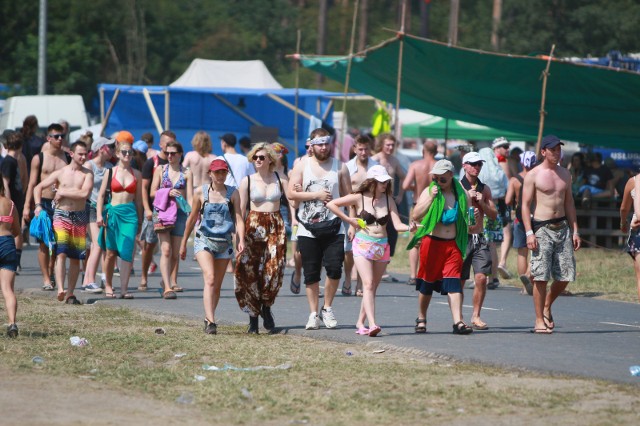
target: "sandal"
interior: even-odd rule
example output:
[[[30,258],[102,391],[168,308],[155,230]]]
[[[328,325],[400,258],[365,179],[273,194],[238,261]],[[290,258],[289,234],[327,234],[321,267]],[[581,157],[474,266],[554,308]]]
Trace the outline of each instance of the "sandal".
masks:
[[[53,291],[55,287],[50,284],[45,284],[42,286],[42,290],[45,291]]]
[[[415,322],[416,324],[414,328],[415,332],[420,334],[422,333],[426,333],[427,331],[427,322],[426,318],[422,319],[420,318],[416,318]]]
[[[113,299],[117,297],[113,292],[105,292],[104,295],[106,298],[111,298]]]
[[[381,331],[381,327],[380,327],[376,325],[372,328],[370,328],[369,333],[369,337],[374,337],[378,335]]]
[[[416,284],[416,278],[410,278],[407,282],[406,284],[410,286],[414,286],[415,288]]]
[[[459,321],[459,322],[453,325],[453,334],[464,335],[471,334],[473,331],[473,329],[467,325],[462,321]]]
[[[130,293],[120,294],[120,299],[134,299],[134,296]]]
[[[363,297],[363,291],[361,289],[357,289],[359,290],[356,290],[356,296],[359,297]]]
[[[171,287],[171,290],[175,292],[182,292],[185,290],[181,287],[180,287],[176,284]]]
[[[72,295],[67,298],[65,303],[68,304],[77,305],[81,305],[82,303],[77,299],[75,295]]]
[[[163,293],[163,298],[167,300],[172,300],[177,299],[177,297],[176,293],[172,290],[168,290]]]
[[[489,327],[486,323],[477,321],[472,321],[471,324],[472,329],[477,330],[488,330],[489,328]]]
[[[294,294],[299,294],[300,292],[300,287],[301,287],[300,283],[295,283],[294,278],[294,274],[291,275],[290,287],[290,291]]]
[[[351,296],[352,294],[351,284],[349,287],[345,287],[344,282],[343,280],[343,283],[341,291],[342,295],[347,296]]]
[[[141,282],[137,289],[139,290],[137,291],[146,292],[148,289],[148,287],[146,282],[144,283]]]

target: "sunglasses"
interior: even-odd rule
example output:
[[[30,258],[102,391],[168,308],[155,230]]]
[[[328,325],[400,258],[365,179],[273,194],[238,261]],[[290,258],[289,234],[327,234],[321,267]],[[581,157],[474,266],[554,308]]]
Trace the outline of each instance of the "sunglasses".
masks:
[[[482,166],[483,162],[479,161],[481,162],[470,162],[466,164],[468,164],[473,167],[475,167]]]
[[[266,160],[266,156],[264,155],[253,155],[252,159],[255,161],[260,160],[260,161],[264,161]]]
[[[305,145],[305,149],[308,150],[310,147],[310,145]]]
[[[440,184],[444,184],[447,183],[448,179],[445,177],[441,177],[443,176],[439,177],[438,176],[437,180]]]
[[[62,134],[53,134],[49,135],[49,137],[59,140],[63,139],[64,137],[64,135]]]
[[[165,150],[165,155],[168,156],[177,155],[180,153],[176,152],[166,152]]]
[[[133,150],[121,150],[120,152],[122,156],[132,156],[134,154]]]

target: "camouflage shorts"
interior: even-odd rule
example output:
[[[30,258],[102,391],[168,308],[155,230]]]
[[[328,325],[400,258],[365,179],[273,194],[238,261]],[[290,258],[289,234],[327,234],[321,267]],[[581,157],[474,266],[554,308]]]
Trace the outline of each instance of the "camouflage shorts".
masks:
[[[576,271],[576,265],[571,231],[569,226],[564,222],[566,226],[557,228],[557,225],[552,227],[542,226],[535,233],[538,244],[538,248],[532,251],[531,264],[531,271],[534,281],[548,281],[553,280],[570,282],[575,281]]]

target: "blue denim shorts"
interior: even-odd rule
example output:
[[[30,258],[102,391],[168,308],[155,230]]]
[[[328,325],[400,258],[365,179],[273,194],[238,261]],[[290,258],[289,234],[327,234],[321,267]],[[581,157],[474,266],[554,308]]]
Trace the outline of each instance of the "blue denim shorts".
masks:
[[[227,250],[221,253],[216,253],[211,250],[207,245],[203,237],[197,237],[197,235],[194,239],[194,255],[196,255],[202,251],[206,251],[210,253],[215,259],[232,259],[234,251],[233,250],[233,244],[230,244]]]
[[[15,243],[13,236],[0,236],[0,269],[4,269],[9,270],[14,272],[17,270],[18,262]]]

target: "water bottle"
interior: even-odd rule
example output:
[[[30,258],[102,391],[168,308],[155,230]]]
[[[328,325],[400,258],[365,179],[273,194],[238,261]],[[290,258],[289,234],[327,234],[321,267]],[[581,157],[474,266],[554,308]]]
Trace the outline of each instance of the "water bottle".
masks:
[[[468,211],[469,219],[469,226],[473,226],[476,224],[474,207],[469,207]]]

